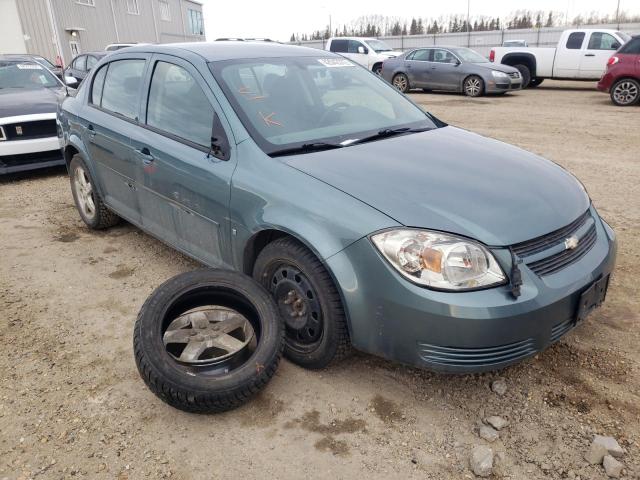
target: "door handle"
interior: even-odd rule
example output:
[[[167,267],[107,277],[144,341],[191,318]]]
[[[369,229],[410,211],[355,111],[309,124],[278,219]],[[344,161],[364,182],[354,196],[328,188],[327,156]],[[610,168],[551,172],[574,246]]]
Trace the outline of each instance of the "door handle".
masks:
[[[585,57],[595,57],[595,54],[592,54],[589,53],[585,54]]]
[[[153,162],[154,158],[150,151],[147,147],[143,147],[143,148],[135,150],[138,155],[142,158],[144,164],[147,165]]]

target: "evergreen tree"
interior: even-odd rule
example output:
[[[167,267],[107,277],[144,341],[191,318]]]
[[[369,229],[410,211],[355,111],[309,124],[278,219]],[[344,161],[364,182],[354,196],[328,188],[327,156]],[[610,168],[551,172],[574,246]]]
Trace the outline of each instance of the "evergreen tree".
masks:
[[[545,26],[548,27],[552,27],[554,26],[554,22],[553,13],[551,10],[548,15],[547,22],[546,20]]]

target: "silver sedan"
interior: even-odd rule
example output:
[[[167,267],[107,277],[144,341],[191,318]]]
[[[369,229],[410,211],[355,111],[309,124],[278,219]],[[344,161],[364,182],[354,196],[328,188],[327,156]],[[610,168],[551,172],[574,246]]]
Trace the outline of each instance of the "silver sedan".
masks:
[[[474,97],[492,93],[501,93],[521,89],[522,81],[519,71],[515,68],[506,65],[491,63],[487,59],[471,49],[462,47],[427,47],[409,51],[400,56],[384,61],[382,69],[382,77],[401,91],[405,93],[412,89],[420,88],[425,91],[438,90],[461,92],[469,96]]]

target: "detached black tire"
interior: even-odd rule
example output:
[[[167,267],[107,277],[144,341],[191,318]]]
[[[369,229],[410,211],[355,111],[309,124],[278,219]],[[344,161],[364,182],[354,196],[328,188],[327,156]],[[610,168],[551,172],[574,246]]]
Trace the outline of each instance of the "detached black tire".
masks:
[[[98,230],[107,228],[116,225],[120,219],[116,214],[107,208],[97,190],[93,179],[87,166],[81,156],[77,154],[73,156],[70,163],[69,170],[70,181],[72,193],[76,207],[83,221],[89,228]]]
[[[309,369],[320,369],[347,356],[351,350],[346,320],[340,296],[328,272],[318,258],[301,243],[290,237],[284,237],[276,240],[266,246],[259,254],[253,269],[253,277],[269,290],[275,300],[285,325],[285,356],[294,363]]]
[[[141,377],[154,394],[173,407],[194,413],[218,413],[238,407],[246,402],[266,385],[276,371],[283,349],[283,324],[270,294],[251,278],[238,272],[212,269],[201,269],[174,276],[155,290],[142,306],[135,325],[133,343],[136,363]]]
[[[531,72],[528,66],[523,64],[517,64],[512,66],[517,69],[520,73],[522,78],[522,89],[527,88],[529,85],[531,81]]]

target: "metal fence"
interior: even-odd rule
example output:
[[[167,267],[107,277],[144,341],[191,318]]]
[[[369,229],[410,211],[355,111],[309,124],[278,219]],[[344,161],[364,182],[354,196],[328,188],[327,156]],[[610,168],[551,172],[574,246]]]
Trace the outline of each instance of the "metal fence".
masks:
[[[530,47],[555,47],[564,29],[578,27],[545,27],[538,29],[522,29],[450,33],[376,37],[386,42],[392,48],[403,51],[415,48],[434,45],[467,46],[473,49],[488,57],[491,47],[500,46],[505,40],[525,40]],[[640,23],[633,23],[629,24],[621,24],[619,30],[632,34],[640,34]],[[315,48],[324,49],[326,40],[313,40],[313,41],[291,42],[300,45]],[[587,28],[610,29],[618,30],[618,24],[602,24],[600,25],[583,25],[579,28]]]

